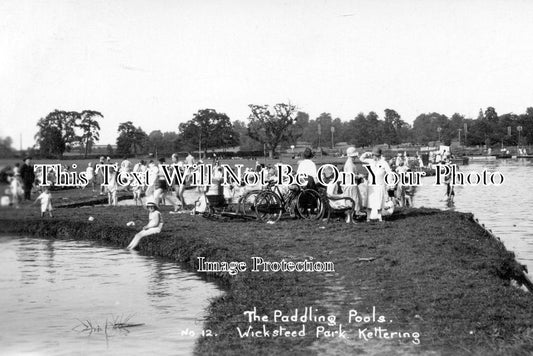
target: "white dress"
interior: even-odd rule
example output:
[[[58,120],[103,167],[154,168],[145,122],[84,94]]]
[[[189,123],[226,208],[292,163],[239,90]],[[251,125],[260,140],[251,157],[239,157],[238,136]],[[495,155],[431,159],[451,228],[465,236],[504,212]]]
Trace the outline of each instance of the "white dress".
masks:
[[[362,161],[369,165],[369,169],[371,169],[375,176],[375,183],[371,173],[369,173],[368,181],[367,196],[367,200],[366,207],[369,209],[375,209],[380,210],[384,208],[387,200],[387,186],[385,182],[385,175],[391,171],[389,166],[387,162],[382,158],[377,161],[373,159],[362,159]]]
[[[297,174],[305,174],[309,177],[312,177],[314,180],[314,182],[317,182],[317,170],[316,165],[312,160],[308,159],[301,160],[298,165]],[[307,184],[308,180],[306,179],[302,179],[304,186]]]
[[[329,203],[330,207],[334,209],[341,209],[350,208],[352,203],[348,200],[343,199],[335,200],[331,200],[330,198]],[[329,197],[334,196],[338,197],[340,196],[337,192],[337,183],[330,183],[326,186],[328,198]],[[352,198],[343,192],[342,196],[348,197]]]
[[[347,196],[353,199],[356,205],[355,209],[358,211],[361,209],[362,205],[361,194],[360,194],[358,185],[347,184],[349,185],[342,186],[343,194],[345,196]],[[357,173],[356,167],[351,158],[349,157],[346,162],[344,166],[344,172],[356,175]],[[352,183],[349,180],[348,183]]]
[[[51,194],[49,193],[43,192],[38,196],[37,200],[40,200],[41,206],[41,213],[45,213],[46,211],[50,211],[52,210],[51,199]]]
[[[86,177],[89,182],[91,182],[94,178],[94,168],[92,166],[88,166],[86,169]]]

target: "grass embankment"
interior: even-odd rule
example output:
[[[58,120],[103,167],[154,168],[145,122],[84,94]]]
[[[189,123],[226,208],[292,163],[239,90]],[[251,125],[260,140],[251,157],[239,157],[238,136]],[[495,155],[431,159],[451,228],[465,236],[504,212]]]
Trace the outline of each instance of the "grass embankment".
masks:
[[[205,327],[218,335],[199,339],[196,354],[350,354],[382,352],[387,354],[435,352],[439,354],[528,354],[533,352],[533,295],[509,285],[511,278],[519,275],[520,269],[511,253],[503,249],[500,243],[491,237],[466,214],[428,210],[406,210],[385,223],[349,225],[341,223],[328,224],[299,221],[282,221],[273,225],[235,221],[210,221],[198,216],[168,215],[168,207],[163,213],[165,224],[162,234],[145,238],[139,246],[142,253],[167,257],[197,269],[197,257],[202,256],[209,261],[246,261],[249,270],[230,277],[226,272],[215,275],[227,292],[223,296],[212,301]],[[55,210],[56,218],[39,219],[37,209],[1,210],[0,232],[34,235],[51,238],[90,239],[125,247],[137,229],[125,227],[126,221],[135,220],[140,227],[146,222],[146,211],[136,207],[88,207]],[[306,323],[306,337],[240,338],[236,328],[245,329],[250,325],[256,330],[284,327],[290,330],[300,330],[303,322],[275,323],[270,321],[249,323],[242,313],[255,307],[260,315],[272,317],[274,310],[281,310],[286,314],[294,314],[295,308],[313,307],[314,315],[335,315],[337,325],[328,327],[326,322]],[[332,261],[335,265],[335,273],[250,272],[250,256],[259,256],[268,261],[301,261],[312,256],[315,261]],[[389,331],[420,332],[420,345],[414,345],[412,337],[388,340],[375,338],[367,341],[358,336],[358,330],[373,330],[381,326]],[[378,315],[385,315],[387,324],[348,322],[349,310],[357,310],[358,314],[371,315],[374,306]],[[321,325],[330,330],[337,330],[340,322],[350,339],[315,337],[315,327]],[[96,219],[92,222],[86,221],[89,215]]]

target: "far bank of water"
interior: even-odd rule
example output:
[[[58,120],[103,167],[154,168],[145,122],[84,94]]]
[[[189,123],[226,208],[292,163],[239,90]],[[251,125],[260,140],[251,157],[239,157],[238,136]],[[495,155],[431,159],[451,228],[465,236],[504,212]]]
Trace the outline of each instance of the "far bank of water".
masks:
[[[490,172],[501,172],[505,179],[504,184],[497,186],[455,186],[455,201],[452,206],[448,206],[445,200],[446,187],[442,186],[434,186],[435,177],[425,177],[422,181],[422,186],[417,189],[414,201],[414,207],[429,207],[473,213],[485,226],[493,231],[495,235],[501,238],[508,250],[515,252],[517,260],[528,267],[530,277],[533,277],[533,178],[533,159],[505,159],[486,162],[479,162],[458,166],[462,172],[481,172],[485,169]]]
[[[193,351],[195,342],[203,327],[205,311],[210,299],[221,294],[214,284],[203,281],[197,275],[185,271],[174,263],[124,250],[103,247],[91,242],[4,237],[0,237],[0,316],[0,354],[17,354],[62,355],[107,353],[115,355],[191,355]],[[112,321],[145,325],[113,330]],[[85,330],[83,323],[91,323],[95,330]],[[181,335],[186,330],[193,331],[196,337]],[[106,320],[109,326],[105,331]]]

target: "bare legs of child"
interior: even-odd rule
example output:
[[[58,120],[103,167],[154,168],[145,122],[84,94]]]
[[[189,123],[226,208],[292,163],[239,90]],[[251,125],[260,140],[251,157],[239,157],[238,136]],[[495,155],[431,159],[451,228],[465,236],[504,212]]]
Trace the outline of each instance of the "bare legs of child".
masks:
[[[153,227],[155,228],[150,228],[141,230],[140,232],[136,234],[130,243],[127,247],[127,249],[133,249],[138,245],[142,238],[159,233],[161,232],[161,228],[157,227]]]

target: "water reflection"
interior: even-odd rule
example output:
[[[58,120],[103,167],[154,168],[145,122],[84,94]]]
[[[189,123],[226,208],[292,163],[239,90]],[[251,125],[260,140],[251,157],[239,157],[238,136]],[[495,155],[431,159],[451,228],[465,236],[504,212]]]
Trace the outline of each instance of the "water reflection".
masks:
[[[422,181],[422,186],[417,189],[414,199],[414,207],[428,207],[465,212],[472,212],[477,218],[502,239],[507,248],[515,252],[518,260],[528,266],[529,276],[533,276],[533,220],[530,215],[533,210],[533,201],[530,196],[533,189],[533,181],[530,177],[533,172],[533,161],[528,159],[508,159],[473,163],[466,166],[460,166],[461,172],[481,172],[485,169],[491,172],[500,171],[506,179],[501,186],[456,186],[454,203],[449,205],[445,197],[446,186],[434,186],[435,177],[425,177]]]
[[[122,250],[110,249],[85,242],[26,239],[11,239],[3,237],[0,241],[0,287],[3,291],[0,296],[0,354],[34,352],[41,354],[61,354],[109,352],[116,354],[192,354],[194,339],[180,336],[181,329],[201,330],[203,324],[194,321],[201,320],[209,299],[221,293],[212,284],[207,283],[192,273],[184,272],[175,264]],[[88,333],[71,329],[80,325],[80,320],[90,322],[103,328],[108,320],[130,317],[132,322],[145,324],[125,332],[116,332],[108,339],[102,331]]]

